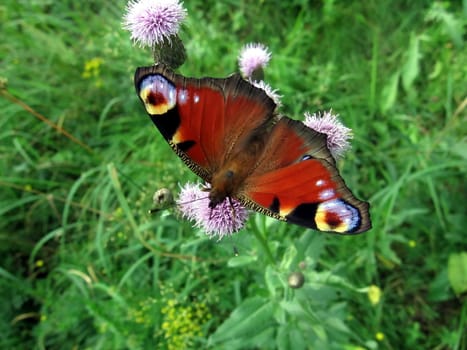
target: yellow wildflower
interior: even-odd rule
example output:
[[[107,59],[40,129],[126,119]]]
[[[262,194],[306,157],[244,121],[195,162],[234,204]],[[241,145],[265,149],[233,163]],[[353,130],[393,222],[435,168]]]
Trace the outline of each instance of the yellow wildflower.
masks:
[[[117,207],[114,211],[112,215],[113,220],[114,219],[118,219],[123,217],[123,209],[121,207]]]
[[[85,79],[89,79],[94,78],[94,85],[97,87],[101,87],[103,84],[102,80],[100,77],[100,67],[103,61],[100,57],[96,57],[89,60],[84,63],[84,69],[82,73],[82,77]]]
[[[167,339],[168,349],[186,349],[192,347],[192,339],[197,336],[202,336],[203,333],[200,325],[209,320],[210,316],[207,308],[204,303],[198,303],[194,302],[187,306],[182,305],[175,299],[168,299],[165,306],[160,310],[164,316],[164,320],[161,327],[164,334],[164,338]]]
[[[100,67],[103,61],[100,57],[96,57],[89,60],[84,63],[84,69],[82,75],[83,78],[87,79],[93,77],[98,77],[100,73]]]
[[[382,295],[382,291],[381,290],[378,286],[374,285],[370,285],[372,286],[368,287],[368,297],[370,302],[373,306],[377,305],[380,301]]]

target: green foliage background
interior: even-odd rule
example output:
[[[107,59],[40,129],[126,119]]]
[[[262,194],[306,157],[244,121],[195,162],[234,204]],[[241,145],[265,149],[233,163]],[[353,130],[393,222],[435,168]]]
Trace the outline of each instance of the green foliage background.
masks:
[[[374,228],[366,234],[348,237],[321,234],[254,214],[242,232],[216,243],[171,212],[148,216],[154,190],[165,186],[177,192],[181,183],[195,179],[170,150],[147,117],[134,92],[132,78],[135,67],[152,64],[151,52],[133,46],[121,24],[126,1],[3,1],[0,5],[0,76],[1,80],[0,117],[0,349],[466,349],[467,343],[466,155],[467,55],[464,41],[467,10],[467,1],[303,1],[184,1],[189,15],[181,33],[189,58],[180,70],[184,75],[224,77],[235,71],[238,51],[246,42],[263,42],[274,54],[265,79],[283,95],[282,113],[300,119],[304,112],[333,109],[354,132],[353,148],[339,165],[346,182],[358,197],[369,199]],[[288,274],[299,271],[306,277],[304,287],[294,290],[287,285]]]

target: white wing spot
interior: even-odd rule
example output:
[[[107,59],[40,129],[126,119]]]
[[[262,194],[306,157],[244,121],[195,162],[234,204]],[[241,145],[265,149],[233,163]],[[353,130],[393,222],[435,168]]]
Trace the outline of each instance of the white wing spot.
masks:
[[[334,190],[330,189],[328,189],[321,192],[320,191],[319,198],[320,200],[325,201],[331,199],[335,194]]]
[[[178,92],[178,103],[182,105],[188,102],[189,95],[187,90],[183,89]]]

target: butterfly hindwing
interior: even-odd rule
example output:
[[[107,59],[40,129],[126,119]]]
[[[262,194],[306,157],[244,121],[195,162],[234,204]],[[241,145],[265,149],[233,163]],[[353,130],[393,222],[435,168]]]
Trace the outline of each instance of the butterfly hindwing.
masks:
[[[335,166],[335,162],[326,146],[326,136],[322,134],[307,128],[302,123],[283,117],[274,127],[265,150],[259,163],[253,174],[246,179],[242,198],[249,206],[266,214],[303,226],[315,229],[340,233],[355,233],[366,231],[370,225],[368,211],[368,204],[355,198],[340,176]]]

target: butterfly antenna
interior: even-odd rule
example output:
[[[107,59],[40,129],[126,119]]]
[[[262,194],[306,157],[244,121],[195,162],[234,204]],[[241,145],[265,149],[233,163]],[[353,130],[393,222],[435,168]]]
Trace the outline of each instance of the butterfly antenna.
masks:
[[[198,201],[207,199],[209,197],[203,197],[194,199],[189,201],[176,203],[173,199],[173,198],[168,202],[164,202],[164,200],[160,201],[157,200],[155,194],[154,198],[154,202],[157,206],[149,210],[148,211],[149,214],[154,214],[160,211],[169,209],[177,206],[181,206],[193,203]]]
[[[231,210],[232,217],[232,221],[234,225],[235,229],[237,229],[236,224],[236,219],[235,221],[236,215],[236,213],[233,201],[231,197],[228,197],[229,202]]]

